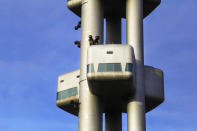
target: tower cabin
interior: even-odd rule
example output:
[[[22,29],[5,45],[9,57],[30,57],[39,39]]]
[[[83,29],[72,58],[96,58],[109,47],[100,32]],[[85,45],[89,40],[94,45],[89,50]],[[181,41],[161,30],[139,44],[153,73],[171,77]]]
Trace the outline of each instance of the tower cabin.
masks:
[[[76,70],[65,74],[60,75],[58,78],[57,90],[56,105],[62,109],[72,114],[77,115],[78,115],[79,94],[79,78],[80,70]]]
[[[135,59],[132,47],[128,45],[112,44],[106,45],[93,45],[89,47],[88,51],[87,74],[86,73],[90,91],[94,94],[105,99],[103,103],[103,110],[107,110],[111,108],[119,108],[122,112],[126,112],[126,107],[127,103],[123,100],[121,101],[122,98],[126,98],[134,92],[135,88]],[[72,114],[77,116],[79,111],[79,81],[80,69],[75,71],[71,72],[58,76],[57,98],[56,102],[57,106],[66,111]],[[144,66],[145,84],[145,94],[146,112],[150,111],[159,105],[164,101],[164,83],[163,74],[162,70],[148,66]],[[117,105],[117,99],[121,104]]]
[[[135,79],[135,59],[133,49],[130,45],[116,44],[109,44],[105,45],[94,45],[89,47],[88,50],[87,72],[87,78],[90,90],[92,93],[98,96],[106,96],[104,97],[111,96],[120,97],[125,96],[125,97],[132,94],[133,93],[135,89],[134,85]]]

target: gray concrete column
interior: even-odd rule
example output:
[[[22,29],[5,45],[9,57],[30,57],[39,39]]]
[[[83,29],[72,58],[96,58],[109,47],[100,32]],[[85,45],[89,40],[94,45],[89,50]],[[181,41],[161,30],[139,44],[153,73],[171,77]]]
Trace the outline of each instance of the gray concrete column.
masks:
[[[105,131],[122,131],[122,112],[106,112],[105,115]]]
[[[106,19],[106,44],[121,44],[121,17],[119,16],[108,16]]]
[[[103,20],[104,22],[103,15],[103,11],[102,7],[101,0],[82,0],[82,14],[81,19],[82,23],[81,28],[82,32],[81,37],[81,47],[80,76],[80,81],[79,86],[80,84],[79,93],[80,93],[79,97],[79,104],[80,102],[79,109],[79,117],[78,122],[79,124],[78,131],[102,131],[102,107],[101,103],[98,98],[98,97],[92,94],[89,89],[86,76],[87,60],[87,50],[89,46],[89,35],[92,35],[93,37],[98,36],[100,36],[100,42],[103,43]]]
[[[121,44],[121,17],[117,16],[108,16],[106,19],[106,44]],[[105,131],[122,131],[122,112],[110,112],[110,111],[105,113]]]
[[[127,107],[127,130],[130,131],[144,131],[146,130],[145,125],[145,105],[144,86],[144,57],[143,38],[143,0],[127,0],[126,5],[126,16],[127,40],[127,44],[133,46],[136,60],[136,90],[135,95],[131,98],[129,100]]]

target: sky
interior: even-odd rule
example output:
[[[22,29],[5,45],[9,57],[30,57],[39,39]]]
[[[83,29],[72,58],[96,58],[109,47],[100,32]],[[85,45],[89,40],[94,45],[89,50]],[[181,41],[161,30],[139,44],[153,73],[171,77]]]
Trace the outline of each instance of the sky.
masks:
[[[69,131],[77,131],[78,122],[77,118],[60,109],[56,105],[56,99],[57,77],[62,74],[79,68],[80,64],[80,50],[72,43],[76,40],[80,40],[80,30],[76,32],[73,28],[80,19],[66,8],[66,2],[63,0],[0,0],[0,131]],[[165,87],[165,102],[152,111],[146,114],[147,131],[196,131],[197,127],[196,121],[197,113],[197,44],[197,15],[196,11],[197,7],[197,0],[162,0],[161,5],[150,15],[144,19],[144,30],[145,64],[159,68],[164,71]],[[125,43],[125,20],[123,20],[123,33],[122,43]],[[123,113],[123,131],[126,131],[126,115]]]

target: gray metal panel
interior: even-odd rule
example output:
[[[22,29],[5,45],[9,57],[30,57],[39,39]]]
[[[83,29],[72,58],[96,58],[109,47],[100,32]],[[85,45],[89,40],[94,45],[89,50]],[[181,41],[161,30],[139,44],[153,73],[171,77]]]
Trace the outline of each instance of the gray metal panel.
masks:
[[[126,6],[125,0],[116,0],[116,2],[113,1],[115,0],[103,0],[104,4],[103,3],[104,7],[104,15],[105,17],[109,16],[113,16],[113,15],[117,16],[118,15],[124,18],[126,17],[126,11],[125,13],[126,8],[125,4]],[[143,12],[143,16],[144,18],[150,14],[161,2],[161,0],[143,0],[144,5]],[[83,0],[68,0],[67,5],[68,8],[74,13],[80,17],[81,17],[81,3],[82,5],[81,1]]]
[[[79,108],[79,97],[77,96],[73,96],[63,99],[61,99],[56,101],[56,105],[63,110],[67,112],[76,116],[78,116]]]
[[[80,70],[77,70],[63,74],[58,77],[57,92],[58,92],[69,89],[74,87],[78,87],[79,80]]]
[[[123,71],[123,73],[126,65],[126,63],[135,63],[135,61],[133,49],[132,47],[128,45],[114,44],[108,44],[106,45],[94,45],[89,47],[88,52],[88,56],[87,63],[90,64],[94,63],[95,69],[96,71],[98,68],[98,64],[101,63],[121,63],[121,64]]]
[[[164,79],[162,70],[149,66],[145,66],[145,89],[146,105],[146,111],[149,111],[153,109],[159,105],[164,101]]]

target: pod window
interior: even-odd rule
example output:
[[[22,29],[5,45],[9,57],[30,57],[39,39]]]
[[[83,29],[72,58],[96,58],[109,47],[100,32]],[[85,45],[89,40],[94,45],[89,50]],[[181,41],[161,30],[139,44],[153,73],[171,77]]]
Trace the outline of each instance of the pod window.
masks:
[[[87,67],[87,73],[95,72],[94,71],[94,64],[88,64]]]
[[[78,94],[78,90],[77,87],[73,87],[75,88],[71,88],[57,93],[57,98],[56,99],[58,100],[70,97],[72,96],[76,96]]]
[[[126,66],[125,71],[128,72],[134,72],[134,64],[131,63],[127,63]]]
[[[98,72],[121,72],[122,70],[121,63],[100,63],[98,67]]]

